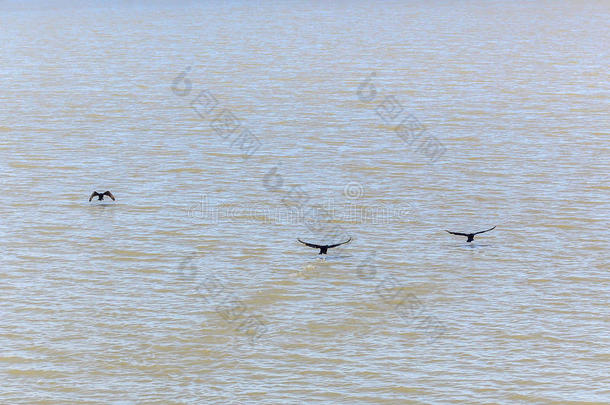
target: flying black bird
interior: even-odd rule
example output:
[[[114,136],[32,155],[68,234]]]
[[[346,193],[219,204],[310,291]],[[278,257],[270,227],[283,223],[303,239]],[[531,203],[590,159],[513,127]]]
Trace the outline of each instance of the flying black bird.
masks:
[[[346,241],[341,243],[329,245],[319,245],[305,242],[299,239],[296,239],[300,242],[310,247],[320,249],[319,255],[320,254],[327,254],[327,250],[330,248],[333,248],[347,243],[351,241],[351,237]]]
[[[495,226],[491,228],[490,229],[474,233],[466,234],[467,233],[452,232],[447,230],[445,231],[451,234],[464,236],[468,237],[467,242],[472,242],[474,238],[475,235],[490,231],[494,229],[495,229],[496,226]]]
[[[108,196],[109,197],[114,201],[115,201],[115,197],[113,195],[110,191],[106,191],[102,193],[97,193],[99,192],[94,191],[91,195],[89,199],[89,203],[96,195],[100,201],[103,200],[104,196]]]

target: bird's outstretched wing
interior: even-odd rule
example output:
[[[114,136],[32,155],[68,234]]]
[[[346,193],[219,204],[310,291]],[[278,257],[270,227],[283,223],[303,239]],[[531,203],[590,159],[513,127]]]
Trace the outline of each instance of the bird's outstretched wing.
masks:
[[[463,236],[467,236],[468,238],[469,234],[468,234],[456,232],[454,232],[446,230],[446,232],[450,233],[451,234]]]
[[[298,238],[297,239],[298,241],[304,244],[309,247],[321,249],[319,248],[322,248],[326,246],[313,244],[312,243],[308,243],[303,241]]]
[[[496,226],[495,226],[491,228],[490,229],[474,233],[474,235],[490,231],[494,229],[495,229]]]
[[[110,191],[106,191],[102,194],[108,196],[114,201],[115,201],[115,197],[113,195]]]
[[[92,198],[99,195],[95,190],[91,195],[89,199],[89,202],[91,202]]]
[[[351,238],[350,238],[346,241],[341,243],[325,246],[328,248],[333,248],[347,243],[351,241]]]

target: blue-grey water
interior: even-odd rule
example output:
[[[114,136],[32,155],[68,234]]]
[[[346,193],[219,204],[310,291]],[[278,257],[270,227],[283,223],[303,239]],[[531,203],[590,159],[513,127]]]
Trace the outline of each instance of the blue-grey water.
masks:
[[[376,404],[610,404],[609,221],[610,4],[602,1],[261,2],[231,1],[84,4],[0,1],[0,248],[0,404],[290,404],[313,403]],[[331,250],[325,259],[298,241],[335,244],[350,237],[351,243]],[[475,232],[497,225],[470,244],[444,230]],[[111,190],[117,201],[87,202],[92,190]]]

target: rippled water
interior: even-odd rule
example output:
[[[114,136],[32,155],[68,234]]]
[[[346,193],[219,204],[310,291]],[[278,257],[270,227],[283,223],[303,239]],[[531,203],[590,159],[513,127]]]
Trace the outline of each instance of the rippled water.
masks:
[[[0,315],[0,403],[56,404],[77,403],[282,403],[547,403],[610,403],[609,368],[609,110],[608,49],[610,8],[606,2],[337,2],[212,2],[80,6],[0,2],[0,169],[2,173]],[[354,240],[320,260],[316,251],[296,242],[333,243],[349,236]],[[472,245],[444,230],[479,231],[495,225],[497,229],[477,237]],[[87,202],[92,190],[111,190],[117,201]]]

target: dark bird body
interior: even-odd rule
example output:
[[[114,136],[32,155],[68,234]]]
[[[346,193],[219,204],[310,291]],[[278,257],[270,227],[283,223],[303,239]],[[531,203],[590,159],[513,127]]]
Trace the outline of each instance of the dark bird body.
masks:
[[[351,241],[351,237],[346,241],[341,243],[329,245],[319,245],[305,242],[299,239],[296,239],[300,242],[304,244],[309,247],[320,249],[319,255],[320,254],[327,254],[327,250],[330,248],[333,248],[347,243]]]
[[[108,196],[109,197],[114,201],[115,201],[115,197],[113,195],[110,191],[106,191],[102,193],[99,193],[95,191],[90,195],[89,202],[95,197],[97,196],[99,201],[103,200],[104,196]]]
[[[474,240],[474,236],[478,234],[479,234],[493,230],[497,226],[495,226],[491,228],[490,229],[478,232],[472,233],[464,233],[454,232],[446,230],[448,233],[456,235],[465,236],[467,237],[467,242],[471,242]]]

